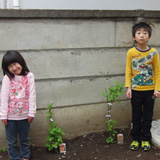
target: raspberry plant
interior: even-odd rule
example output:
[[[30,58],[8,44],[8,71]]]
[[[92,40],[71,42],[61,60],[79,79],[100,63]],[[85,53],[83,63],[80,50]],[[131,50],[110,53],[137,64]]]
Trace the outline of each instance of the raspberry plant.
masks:
[[[49,103],[47,108],[48,112],[47,113],[48,115],[47,120],[50,120],[50,127],[48,131],[49,135],[48,134],[46,146],[50,152],[52,150],[55,148],[56,149],[61,145],[59,144],[63,143],[62,135],[66,135],[65,134],[61,129],[60,127],[56,126],[56,122],[52,119],[52,116],[55,114],[51,111],[52,109],[53,104],[51,104]]]
[[[124,84],[119,83],[118,81],[114,81],[115,85],[116,86],[112,86],[107,89],[109,90],[105,90],[103,93],[103,96],[107,98],[107,100],[108,114],[105,116],[109,118],[108,119],[106,122],[108,127],[107,130],[108,134],[109,132],[109,136],[106,140],[107,143],[115,143],[115,138],[117,131],[115,129],[116,124],[117,126],[117,121],[115,120],[111,120],[111,110],[113,102],[115,102],[119,103],[119,97],[123,92]]]

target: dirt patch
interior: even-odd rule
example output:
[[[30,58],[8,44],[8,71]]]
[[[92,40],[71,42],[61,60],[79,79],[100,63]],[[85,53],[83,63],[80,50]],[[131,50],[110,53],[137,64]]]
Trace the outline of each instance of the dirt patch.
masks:
[[[66,160],[64,159],[71,160],[160,160],[160,149],[156,148],[153,144],[151,150],[147,152],[143,152],[140,147],[138,151],[131,151],[129,150],[129,146],[132,140],[131,136],[129,134],[130,130],[129,129],[125,129],[123,130],[118,130],[118,132],[120,132],[124,134],[124,143],[122,144],[116,144],[118,143],[112,144],[108,144],[106,143],[107,133],[105,132],[91,134],[75,138],[76,139],[69,140],[65,140],[67,151],[65,156],[63,153],[56,153],[55,151],[51,151],[49,152],[46,148],[34,146],[31,146],[31,156],[30,160]],[[6,151],[6,153],[0,153],[0,159],[5,160],[9,160],[8,156]]]

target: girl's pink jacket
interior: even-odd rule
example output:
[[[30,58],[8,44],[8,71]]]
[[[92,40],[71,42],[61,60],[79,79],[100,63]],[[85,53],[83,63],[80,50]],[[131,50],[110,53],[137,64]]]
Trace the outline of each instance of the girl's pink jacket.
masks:
[[[1,120],[5,119],[12,120],[21,120],[26,119],[29,117],[34,117],[36,113],[36,99],[35,82],[33,73],[29,72],[26,76],[21,76],[15,75],[14,79],[10,80],[7,75],[4,76],[2,81],[1,96],[0,116]]]

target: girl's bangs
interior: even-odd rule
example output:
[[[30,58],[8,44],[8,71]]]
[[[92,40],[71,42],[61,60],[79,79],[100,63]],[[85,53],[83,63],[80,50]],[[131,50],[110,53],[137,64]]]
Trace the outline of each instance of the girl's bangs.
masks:
[[[14,56],[10,56],[12,55],[8,56],[5,58],[5,63],[7,67],[11,64],[17,62],[19,63],[19,60]]]

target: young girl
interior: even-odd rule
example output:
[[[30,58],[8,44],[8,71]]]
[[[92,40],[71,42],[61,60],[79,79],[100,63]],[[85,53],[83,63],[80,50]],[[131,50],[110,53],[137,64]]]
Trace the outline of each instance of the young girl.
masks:
[[[6,126],[5,127],[6,135],[8,143],[8,153],[11,160],[18,160],[22,159],[24,160],[28,160],[30,156],[30,147],[29,136],[30,124],[33,120],[36,112],[36,101],[35,84],[34,77],[33,73],[30,72],[27,66],[25,61],[21,55],[21,54],[16,51],[8,51],[4,56],[2,60],[2,68],[4,75],[2,83],[1,94],[1,108],[0,115],[2,123]],[[20,156],[17,150],[17,135],[19,136],[20,146]]]

